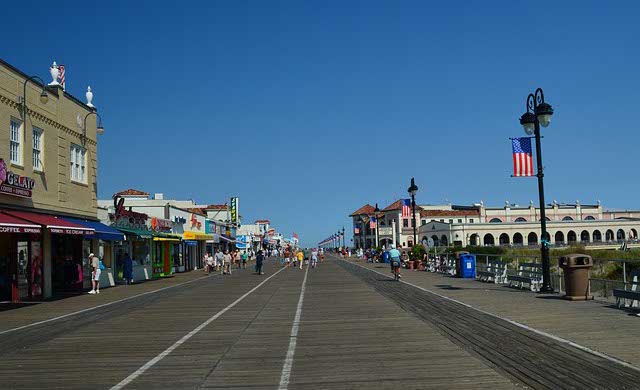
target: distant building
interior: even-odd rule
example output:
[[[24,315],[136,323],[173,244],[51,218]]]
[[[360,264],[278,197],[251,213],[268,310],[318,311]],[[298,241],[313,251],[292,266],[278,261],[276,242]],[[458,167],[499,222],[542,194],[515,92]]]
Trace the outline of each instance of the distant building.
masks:
[[[535,207],[532,202],[527,206],[520,206],[506,202],[504,207],[487,207],[481,202],[470,206],[454,205],[416,205],[416,219],[419,225],[417,237],[419,241],[435,245],[486,246],[500,245],[519,246],[537,246],[541,244],[540,229],[540,209]],[[579,202],[568,204],[554,201],[545,208],[547,223],[548,241],[551,245],[560,246],[578,243],[585,245],[619,245],[623,242],[637,243],[640,226],[640,210],[606,210],[599,204],[584,205]],[[378,238],[381,245],[395,243],[403,247],[413,245],[413,230],[411,218],[402,218],[400,199],[385,208],[378,215]],[[367,248],[375,244],[375,229],[370,229],[367,222],[374,211],[374,207],[366,205],[350,215],[355,225],[360,227],[359,232],[354,235],[354,243],[357,248],[365,243]]]

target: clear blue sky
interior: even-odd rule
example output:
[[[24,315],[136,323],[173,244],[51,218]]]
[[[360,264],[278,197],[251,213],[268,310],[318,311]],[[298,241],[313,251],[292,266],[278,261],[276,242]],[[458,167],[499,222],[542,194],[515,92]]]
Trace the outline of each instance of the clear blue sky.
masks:
[[[102,199],[130,186],[176,198],[192,198],[201,203],[221,203],[227,195],[239,195],[245,222],[266,217],[287,236],[296,231],[305,245],[314,244],[344,225],[350,231],[348,214],[367,202],[385,204],[405,195],[412,175],[420,189],[418,203],[441,203],[445,198],[460,205],[484,200],[486,205],[502,205],[505,200],[522,204],[538,199],[535,179],[510,179],[511,159],[509,137],[523,134],[517,118],[524,112],[526,95],[540,85],[556,112],[543,140],[547,201],[594,203],[599,198],[606,207],[640,208],[637,177],[639,134],[637,112],[640,99],[639,2],[565,1],[436,2],[416,1],[269,1],[145,2],[19,2],[4,3],[1,30],[0,56],[27,73],[47,77],[52,59],[67,65],[68,91],[83,99],[87,84],[91,84],[106,130],[99,143],[99,195]]]

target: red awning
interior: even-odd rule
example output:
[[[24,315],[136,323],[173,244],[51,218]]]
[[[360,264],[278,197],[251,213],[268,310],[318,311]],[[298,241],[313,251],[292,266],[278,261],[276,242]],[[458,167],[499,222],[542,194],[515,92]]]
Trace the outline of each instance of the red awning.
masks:
[[[95,230],[68,221],[64,219],[52,215],[31,213],[32,212],[3,210],[2,213],[39,225],[43,226],[51,231],[51,233],[58,234],[93,236],[95,234]]]
[[[0,212],[0,233],[30,233],[41,234],[41,228],[39,225],[31,224],[25,221]]]

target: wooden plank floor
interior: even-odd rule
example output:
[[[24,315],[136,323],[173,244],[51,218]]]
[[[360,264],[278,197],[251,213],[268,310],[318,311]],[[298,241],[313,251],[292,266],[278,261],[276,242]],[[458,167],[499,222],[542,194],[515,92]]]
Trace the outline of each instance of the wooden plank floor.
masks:
[[[627,389],[632,388],[640,388],[640,372],[603,358],[514,325],[508,322],[415,288],[404,283],[389,283],[389,278],[348,262],[340,261],[341,265],[373,286],[376,290],[397,303],[406,310],[434,325],[444,334],[459,345],[485,359],[498,370],[513,378],[517,382],[534,388],[557,389],[611,388]],[[403,273],[417,279],[410,270]],[[520,311],[530,309],[525,305],[520,307]]]
[[[326,262],[309,273],[289,389],[420,388],[485,388],[499,389],[514,388],[512,382],[423,322],[374,290],[360,279],[333,262]],[[230,277],[211,276],[177,288],[135,298],[124,302],[0,336],[0,387],[4,389],[109,389],[216,313],[250,290],[280,267],[274,262],[268,262],[266,276],[254,275],[247,271],[236,272]],[[273,389],[278,387],[303,278],[303,270],[289,268],[275,276],[125,387],[139,389],[256,388]],[[39,318],[30,307],[22,320],[17,309],[11,315],[15,323],[23,323],[30,318]],[[99,298],[122,297],[117,289],[104,291]],[[87,307],[83,299],[77,299],[78,307]],[[72,311],[74,306],[67,302],[64,307]]]
[[[481,282],[476,280],[455,278],[433,273],[420,271],[402,270],[403,280],[417,285],[445,296],[464,302],[480,309],[571,341],[581,345],[640,367],[640,337],[636,337],[640,326],[640,318],[628,312],[615,308],[609,303],[594,301],[571,302],[561,299],[560,295],[543,295],[502,285]],[[368,264],[358,260],[358,264],[389,275],[389,264]]]

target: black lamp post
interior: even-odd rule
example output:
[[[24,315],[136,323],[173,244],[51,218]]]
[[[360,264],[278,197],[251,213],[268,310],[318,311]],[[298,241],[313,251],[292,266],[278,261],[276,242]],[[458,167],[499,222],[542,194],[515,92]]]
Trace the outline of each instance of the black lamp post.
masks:
[[[98,119],[97,128],[97,132],[98,134],[102,134],[104,133],[104,129],[101,122],[102,122],[101,117],[96,111],[91,111],[86,115],[84,119],[83,134],[83,145],[86,145],[87,136],[86,135],[86,122],[87,118],[91,115],[95,115]]]
[[[418,190],[418,188],[415,184],[414,178],[412,178],[410,187],[408,188],[408,192],[411,196],[412,202],[412,213],[413,215],[412,219],[413,227],[413,245],[416,245],[417,236],[416,229],[415,207],[415,196]]]
[[[376,203],[374,211],[374,215],[376,222],[375,228],[376,244],[376,251],[379,246],[380,246],[379,241],[379,233],[378,229],[379,227],[378,214],[380,211],[380,210],[377,203]]]
[[[345,248],[346,250],[346,243],[345,239],[346,241],[345,234],[345,228],[343,225],[342,231],[342,235],[343,245]]]
[[[28,81],[38,80],[42,84],[42,88],[40,96],[40,102],[45,105],[48,101],[48,95],[46,91],[45,83],[40,77],[36,76],[32,76],[27,78],[23,84],[23,95],[21,100],[23,119],[25,126],[24,128],[25,130],[23,134],[26,136],[27,111],[27,105],[26,88]]]
[[[359,220],[360,221],[361,229],[361,247],[364,251],[366,248],[366,242],[365,225],[364,220],[361,216]]]
[[[543,284],[540,290],[543,293],[553,293],[554,291],[550,283],[550,277],[549,242],[547,238],[545,207],[543,178],[544,178],[541,150],[541,145],[540,124],[543,127],[548,127],[554,112],[552,107],[544,99],[543,89],[539,88],[533,94],[529,94],[526,105],[527,111],[520,117],[520,123],[524,128],[526,135],[534,134],[536,145],[537,172],[541,222],[541,251],[543,278]]]

